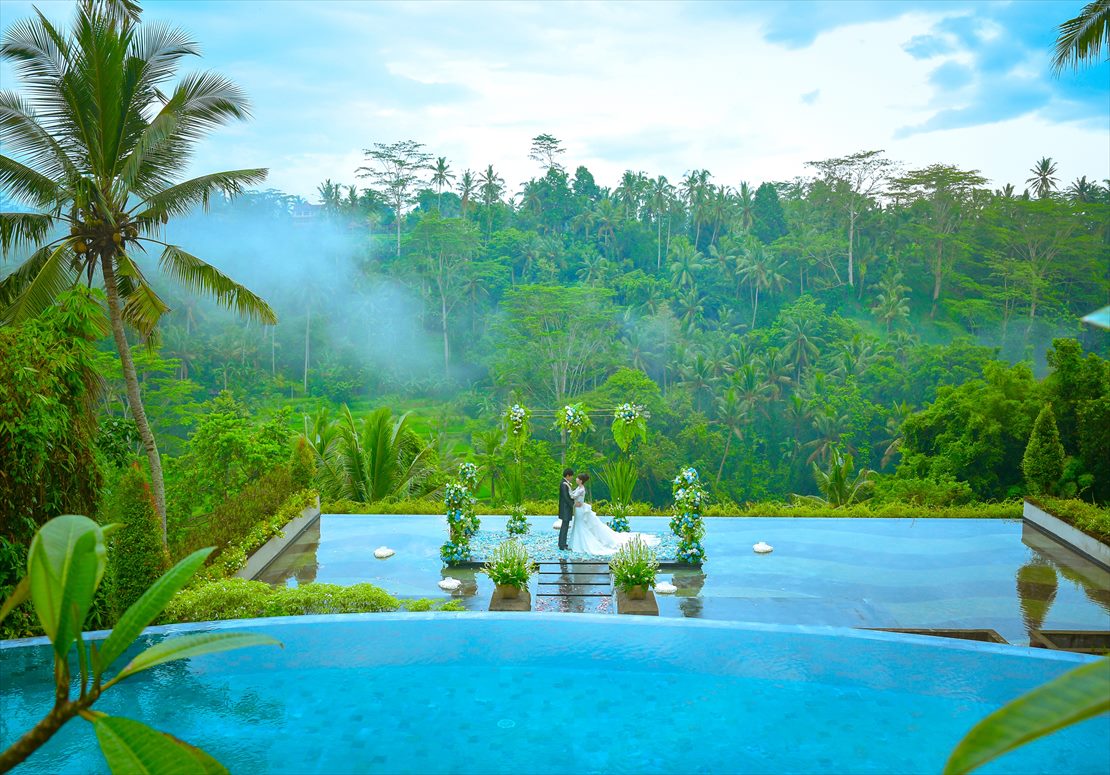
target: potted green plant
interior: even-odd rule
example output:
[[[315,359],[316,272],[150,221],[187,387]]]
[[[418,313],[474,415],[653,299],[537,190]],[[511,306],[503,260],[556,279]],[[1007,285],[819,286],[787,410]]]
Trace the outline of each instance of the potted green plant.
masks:
[[[521,590],[527,589],[529,580],[534,572],[534,566],[523,543],[516,539],[510,539],[497,546],[490,554],[484,566],[483,571],[497,587],[498,594],[503,598],[516,598]]]
[[[659,564],[653,550],[637,537],[620,547],[609,564],[615,585],[633,600],[643,600],[649,588],[654,588]]]

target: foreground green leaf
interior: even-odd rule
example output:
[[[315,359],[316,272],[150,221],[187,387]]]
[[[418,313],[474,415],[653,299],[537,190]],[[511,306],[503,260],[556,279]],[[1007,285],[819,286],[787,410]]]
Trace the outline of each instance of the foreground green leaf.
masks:
[[[1110,710],[1110,657],[1074,669],[1014,700],[983,719],[961,741],[951,755],[944,769],[945,775],[966,773],[1018,747],[1038,738]]]
[[[214,775],[228,773],[227,769],[207,753],[172,736],[153,729],[137,721],[121,717],[99,716],[92,722],[103,754],[112,772],[117,774],[166,775]]]
[[[30,583],[28,577],[23,577],[13,591],[0,607],[0,624],[4,620],[11,611],[30,597]]]
[[[65,515],[54,518],[44,525],[33,538],[28,557],[28,574],[34,608],[45,633],[51,638],[55,652],[61,659],[66,656],[80,631],[106,568],[107,552],[103,531],[95,522],[85,516]]]
[[[159,578],[138,600],[127,609],[101,647],[97,672],[105,670],[122,655],[144,629],[158,616],[173,597],[192,577],[214,549],[208,548],[198,550],[187,556]]]
[[[252,633],[224,633],[220,632],[184,635],[168,639],[150,647],[135,657],[119,674],[120,679],[162,663],[187,658],[251,646],[270,645],[282,646],[281,642],[269,636]]]

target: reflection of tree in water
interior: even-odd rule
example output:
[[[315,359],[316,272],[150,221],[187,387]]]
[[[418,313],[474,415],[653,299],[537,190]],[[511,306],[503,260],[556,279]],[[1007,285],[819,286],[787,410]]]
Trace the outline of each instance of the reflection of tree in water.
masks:
[[[701,570],[689,569],[691,570],[676,570],[673,575],[672,582],[676,588],[675,596],[680,598],[680,609],[685,617],[692,618],[699,618],[703,609],[703,602],[700,593],[705,584],[706,576]]]
[[[316,519],[306,529],[297,540],[303,547],[292,570],[298,585],[315,582],[319,568],[318,553],[321,532],[320,527],[321,519]]]
[[[1081,590],[1090,601],[1102,609],[1110,615],[1110,587],[1100,587],[1091,579],[1085,577],[1074,569],[1058,563],[1056,567],[1063,576]]]
[[[1042,628],[1049,609],[1057,594],[1058,584],[1056,569],[1035,554],[1034,558],[1021,567],[1016,573],[1016,583],[1023,620],[1028,633]]]

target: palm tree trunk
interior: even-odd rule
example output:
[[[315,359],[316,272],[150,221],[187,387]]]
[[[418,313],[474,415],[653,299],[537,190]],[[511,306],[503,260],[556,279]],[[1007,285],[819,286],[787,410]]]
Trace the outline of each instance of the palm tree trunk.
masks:
[[[850,212],[849,223],[848,268],[848,283],[850,287],[854,287],[854,254],[853,250],[854,244],[854,226],[856,218],[855,212]]]
[[[662,240],[661,227],[661,220],[657,217],[657,273],[661,270]]]
[[[155,509],[161,523],[163,548],[168,547],[165,489],[160,455],[142,403],[137,375],[129,344],[126,338],[112,256],[102,255],[100,259],[107,295],[110,322],[121,363],[129,406],[145,449],[151,473],[152,492]]]
[[[310,352],[310,333],[311,311],[310,304],[307,309],[306,323],[305,346],[304,373],[303,382],[305,395],[307,395],[307,389],[309,368]]]
[[[441,292],[441,323],[443,339],[443,347],[445,374],[445,378],[449,378],[449,348],[448,325],[448,312],[445,295]]]
[[[727,436],[726,437],[726,446],[721,461],[717,475],[715,485],[714,484],[715,489],[718,487],[723,474],[723,470],[730,448],[732,434],[731,429],[726,429]]]

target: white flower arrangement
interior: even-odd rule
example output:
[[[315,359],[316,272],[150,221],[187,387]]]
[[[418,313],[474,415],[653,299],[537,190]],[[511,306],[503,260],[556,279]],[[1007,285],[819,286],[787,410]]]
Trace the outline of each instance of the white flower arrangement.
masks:
[[[589,430],[593,430],[593,424],[589,416],[588,411],[582,403],[565,405],[558,413],[556,417],[555,427],[568,433],[572,438],[576,437]]]

